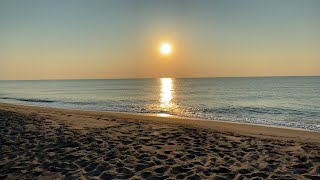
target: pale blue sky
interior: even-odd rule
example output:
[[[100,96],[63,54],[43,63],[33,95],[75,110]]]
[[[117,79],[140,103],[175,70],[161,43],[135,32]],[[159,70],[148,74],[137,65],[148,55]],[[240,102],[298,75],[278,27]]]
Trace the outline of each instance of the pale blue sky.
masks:
[[[320,75],[320,0],[234,0],[219,1],[209,0],[170,0],[166,1],[138,0],[67,0],[27,0],[0,0],[0,79],[52,79],[97,78],[160,77],[255,76],[300,75]],[[174,47],[173,57],[163,59],[156,51],[160,41],[171,41]]]

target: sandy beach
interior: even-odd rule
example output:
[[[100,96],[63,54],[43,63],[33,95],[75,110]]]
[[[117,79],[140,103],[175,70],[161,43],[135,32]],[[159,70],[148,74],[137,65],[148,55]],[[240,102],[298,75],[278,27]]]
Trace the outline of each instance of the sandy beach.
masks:
[[[134,114],[72,110],[15,105],[0,103],[0,179],[320,179],[320,133],[295,129],[253,125],[172,117],[163,117]]]

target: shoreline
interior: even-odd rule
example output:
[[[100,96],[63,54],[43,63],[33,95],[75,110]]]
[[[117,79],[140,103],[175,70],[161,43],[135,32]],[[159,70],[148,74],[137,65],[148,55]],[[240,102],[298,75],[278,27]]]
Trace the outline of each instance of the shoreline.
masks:
[[[167,115],[163,116],[158,113],[135,113],[121,112],[103,111],[89,110],[69,109],[40,106],[27,105],[6,103],[0,102],[0,109],[7,109],[18,108],[23,111],[27,110],[36,111],[51,111],[67,113],[73,113],[83,115],[109,116],[113,116],[118,118],[133,119],[137,119],[147,121],[152,121],[173,124],[194,126],[195,127],[209,129],[214,129],[220,131],[228,131],[235,132],[248,135],[272,138],[283,139],[293,139],[297,140],[315,142],[320,143],[320,132],[306,129],[272,125],[257,124],[253,124],[240,122],[217,120],[183,117],[172,115]]]
[[[36,107],[52,108],[59,109],[71,110],[88,111],[100,112],[115,113],[121,113],[137,115],[148,116],[156,116],[158,115],[161,117],[174,117],[182,119],[186,119],[206,121],[208,120],[213,121],[244,124],[253,125],[272,127],[279,128],[299,130],[306,131],[320,132],[319,127],[315,124],[308,124],[308,122],[304,123],[304,121],[300,122],[288,122],[283,120],[281,121],[267,119],[263,119],[259,120],[259,118],[253,119],[248,118],[242,119],[238,119],[230,118],[232,119],[225,118],[205,117],[197,115],[173,114],[169,114],[158,112],[146,112],[130,111],[130,109],[124,110],[119,110],[121,111],[110,109],[111,110],[93,109],[88,109],[75,106],[76,107],[60,105],[41,104],[37,104],[27,103],[16,101],[1,101],[0,99],[0,103],[7,104]],[[30,99],[26,99],[22,98],[21,101],[32,102],[50,102],[54,103],[60,101],[52,100]],[[161,114],[165,115],[163,116],[159,115]],[[16,99],[14,98],[8,98],[11,99]],[[231,113],[233,112],[228,112]]]
[[[319,179],[320,167],[320,133],[316,132],[225,122],[169,117],[161,117],[150,115],[73,110],[8,104],[0,103],[0,179]]]
[[[227,120],[223,120],[209,119],[194,117],[181,116],[163,113],[147,113],[131,112],[111,111],[88,110],[84,109],[68,108],[61,108],[45,106],[30,105],[24,104],[14,103],[0,102],[0,107],[2,105],[1,104],[8,105],[15,105],[29,107],[42,108],[46,108],[60,110],[69,110],[74,111],[72,110],[79,111],[90,112],[94,112],[101,113],[99,112],[107,113],[128,115],[153,117],[164,118],[183,119],[188,120],[207,121],[209,122],[211,121],[225,123],[250,125],[255,126],[262,126],[274,128],[287,129],[295,130],[299,131],[318,132],[320,133],[320,131],[313,130],[301,128],[284,126],[278,125],[263,124],[253,123],[242,122]]]

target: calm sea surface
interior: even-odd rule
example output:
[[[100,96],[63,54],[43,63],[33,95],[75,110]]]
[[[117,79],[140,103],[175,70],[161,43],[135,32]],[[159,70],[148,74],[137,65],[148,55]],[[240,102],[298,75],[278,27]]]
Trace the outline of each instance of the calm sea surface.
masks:
[[[104,111],[111,111],[145,113],[155,113],[175,115],[179,116],[242,122],[261,124],[276,125],[301,128],[320,131],[320,77],[258,77],[254,78],[201,78],[179,79],[164,78],[162,79],[134,79],[100,80],[71,80],[37,81],[0,81],[0,102],[5,102],[30,105],[77,109]]]

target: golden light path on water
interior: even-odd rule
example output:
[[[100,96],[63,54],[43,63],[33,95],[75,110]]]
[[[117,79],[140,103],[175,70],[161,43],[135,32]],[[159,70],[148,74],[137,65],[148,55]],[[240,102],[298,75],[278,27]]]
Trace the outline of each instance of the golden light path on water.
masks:
[[[171,102],[173,97],[172,95],[172,91],[173,87],[172,80],[171,78],[161,78],[161,94],[160,96],[161,108],[168,108],[172,107],[172,102]]]
[[[160,100],[160,108],[163,110],[167,111],[173,108],[174,107],[173,98],[174,100],[173,87],[174,87],[173,80],[172,78],[161,78],[161,83]],[[170,116],[169,114],[162,113],[158,115],[163,117]]]

